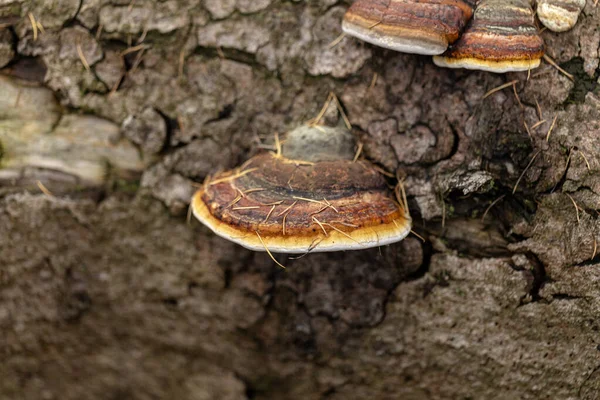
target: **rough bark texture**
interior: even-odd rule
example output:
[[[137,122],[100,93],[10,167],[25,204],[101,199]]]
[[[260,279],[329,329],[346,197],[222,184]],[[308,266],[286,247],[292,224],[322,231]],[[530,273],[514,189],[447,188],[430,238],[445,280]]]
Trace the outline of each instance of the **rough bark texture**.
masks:
[[[332,47],[349,2],[249,0],[30,0],[0,0],[0,179],[0,399],[510,399],[600,399],[600,249],[600,86],[599,82],[600,9],[589,0],[576,28],[561,35],[543,31],[548,54],[575,77],[573,82],[548,64],[528,73],[502,75],[435,68],[429,58],[381,50],[347,37]],[[314,117],[330,91],[338,95],[364,147],[363,155],[389,171],[403,173],[416,230],[426,241],[411,237],[396,245],[368,251],[310,255],[297,259],[278,256],[288,268],[282,271],[263,253],[253,253],[216,237],[197,223],[186,224],[185,212],[196,183],[217,170],[233,167],[272,142],[274,132],[284,132]],[[483,98],[487,91],[514,79],[517,98],[510,87]],[[37,181],[54,194],[41,194]]]

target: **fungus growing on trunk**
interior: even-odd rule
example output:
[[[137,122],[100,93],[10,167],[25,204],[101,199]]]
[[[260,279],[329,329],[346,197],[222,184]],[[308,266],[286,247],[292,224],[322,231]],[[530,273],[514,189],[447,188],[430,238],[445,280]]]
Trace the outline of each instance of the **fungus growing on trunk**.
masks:
[[[586,0],[539,0],[537,7],[537,15],[541,22],[549,29],[555,32],[562,32],[570,30],[577,22],[578,18],[586,3]]]
[[[362,249],[384,245],[402,240],[410,232],[411,220],[401,186],[391,189],[378,168],[368,161],[355,160],[355,143],[351,133],[345,128],[304,125],[288,133],[282,145],[277,145],[277,152],[263,153],[250,159],[240,167],[208,179],[193,197],[191,207],[195,216],[216,234],[252,250],[282,253],[299,253]]]
[[[468,3],[461,0],[436,0],[414,1],[374,0],[358,0],[350,7],[343,20],[342,29],[346,33],[376,45],[398,51],[417,54],[432,55],[442,54],[447,48],[449,44],[457,40],[461,32],[472,15],[472,6]]]
[[[476,9],[473,18],[465,31],[457,42],[453,45],[442,56],[434,56],[434,62],[437,66],[456,68],[476,69],[499,73],[515,71],[526,71],[538,67],[544,52],[544,44],[534,23],[534,14],[528,0],[481,0]]]
[[[531,0],[358,0],[347,10],[341,26],[345,33],[378,46],[407,53],[433,55],[435,64],[442,67],[476,69],[499,73],[530,70],[539,66],[544,53],[544,44],[535,24],[535,17]],[[578,17],[585,5],[585,0],[539,0],[537,10],[540,21],[550,30],[560,32],[570,29],[576,24]]]

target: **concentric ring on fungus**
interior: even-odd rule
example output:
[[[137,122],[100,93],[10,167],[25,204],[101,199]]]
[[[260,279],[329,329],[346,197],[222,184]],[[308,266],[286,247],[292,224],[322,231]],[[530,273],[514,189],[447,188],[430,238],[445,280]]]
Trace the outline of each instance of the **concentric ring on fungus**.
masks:
[[[194,215],[217,235],[255,251],[270,251],[278,253],[301,253],[364,249],[401,241],[410,232],[411,221],[401,187],[391,190],[383,176],[373,164],[362,160],[354,161],[354,141],[350,132],[344,128],[302,126],[288,133],[281,151],[260,154],[250,159],[240,168],[220,174],[207,181],[193,197],[191,206]]]
[[[534,22],[534,13],[528,0],[481,0],[478,4],[473,17],[460,39],[441,56],[434,56],[434,63],[442,67],[476,69],[499,73],[514,71],[525,71],[539,67],[544,51],[544,43]]]
[[[535,24],[535,14],[532,7],[533,0],[356,0],[349,8],[342,21],[342,30],[347,34],[378,46],[406,53],[433,55],[435,64],[442,67],[474,69],[498,73],[530,70],[539,66],[544,53],[544,44]],[[575,24],[586,3],[585,0],[537,0],[537,14],[541,22],[550,30],[560,32],[571,29]]]
[[[360,39],[376,45],[398,51],[416,54],[431,55],[442,54],[448,46],[459,38],[460,34],[472,15],[472,0],[357,0],[349,9],[345,15],[342,24],[343,31]]]

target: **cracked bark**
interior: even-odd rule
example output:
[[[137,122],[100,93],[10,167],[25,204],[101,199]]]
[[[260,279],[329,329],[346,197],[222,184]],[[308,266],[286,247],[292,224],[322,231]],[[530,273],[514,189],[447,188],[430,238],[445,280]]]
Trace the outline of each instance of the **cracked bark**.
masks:
[[[436,69],[428,58],[385,51],[346,37],[332,48],[347,2],[331,1],[312,2],[175,0],[130,2],[13,0],[0,6],[0,210],[0,399],[114,399],[118,398],[241,399],[305,398],[314,399],[598,398],[600,375],[598,323],[600,171],[599,8],[589,1],[575,30],[559,35],[543,31],[549,54],[575,77],[574,83],[546,64],[528,76]],[[368,158],[390,172],[403,172],[416,230],[427,242],[411,237],[396,245],[365,251],[282,259],[289,269],[281,272],[265,254],[249,252],[216,237],[198,223],[186,224],[186,208],[196,183],[217,170],[234,167],[273,142],[273,132],[284,132],[314,117],[331,90],[339,96]],[[515,79],[521,105],[509,88],[482,99],[488,90]],[[34,41],[29,12],[45,27]],[[519,178],[536,151],[538,155],[513,192]],[[558,119],[548,142],[545,137],[556,115]],[[38,180],[55,196],[39,193]],[[72,164],[48,163],[64,157]]]

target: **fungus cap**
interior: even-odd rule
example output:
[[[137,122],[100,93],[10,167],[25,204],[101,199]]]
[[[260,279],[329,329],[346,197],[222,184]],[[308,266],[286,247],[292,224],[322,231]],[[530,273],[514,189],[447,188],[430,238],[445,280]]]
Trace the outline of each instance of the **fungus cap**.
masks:
[[[304,126],[289,133],[281,153],[263,153],[252,158],[238,169],[220,174],[209,180],[193,196],[191,207],[195,216],[218,235],[252,250],[282,253],[299,253],[362,249],[384,245],[402,240],[410,232],[411,220],[403,198],[398,199],[376,167],[367,161],[353,161],[353,153],[348,146],[349,132],[341,128],[308,127]],[[315,148],[321,149],[316,156]]]
[[[537,15],[541,22],[549,29],[555,32],[562,32],[567,31],[574,27],[577,22],[579,16],[585,6],[586,2],[585,0],[539,0],[537,7]]]
[[[525,71],[539,67],[544,51],[544,44],[534,23],[534,13],[528,0],[481,0],[476,9],[472,20],[458,41],[441,56],[434,56],[434,63],[442,67],[476,69],[499,73],[514,71]]]
[[[357,0],[348,10],[343,19],[342,28],[345,33],[381,47],[408,53],[428,55],[442,54],[447,48],[449,44],[457,40],[462,30],[472,15],[472,7],[467,1],[457,0]]]

